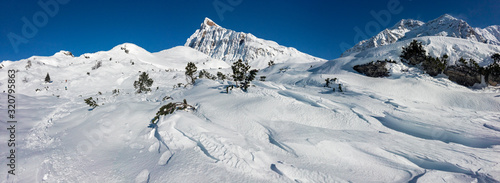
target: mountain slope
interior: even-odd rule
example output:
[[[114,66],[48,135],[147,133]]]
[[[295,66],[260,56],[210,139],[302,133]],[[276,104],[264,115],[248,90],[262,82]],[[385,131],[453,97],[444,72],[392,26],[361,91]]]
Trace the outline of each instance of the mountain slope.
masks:
[[[193,48],[208,55],[213,58],[223,60],[230,64],[240,59],[248,61],[251,66],[261,68],[266,67],[268,62],[272,60],[276,63],[293,62],[303,63],[325,61],[325,60],[300,52],[294,48],[281,46],[275,42],[261,39],[249,33],[238,32],[226,29],[218,25],[206,17],[199,29],[189,38],[187,40],[185,46]]]
[[[370,48],[391,44],[401,40],[407,40],[427,36],[439,36],[459,38],[489,44],[498,45],[498,39],[494,33],[494,27],[485,29],[475,29],[466,22],[447,14],[445,14],[435,19],[425,23],[414,20],[402,20],[390,29],[385,30],[370,39],[362,41],[353,47],[345,51],[341,56],[345,56],[351,53],[361,51]],[[399,26],[401,25],[410,25],[408,26]]]

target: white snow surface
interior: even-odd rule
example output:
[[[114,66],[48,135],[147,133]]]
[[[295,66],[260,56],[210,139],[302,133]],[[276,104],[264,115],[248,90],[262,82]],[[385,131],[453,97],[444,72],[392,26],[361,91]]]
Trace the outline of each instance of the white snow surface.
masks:
[[[387,58],[397,59],[402,46],[408,43],[404,41],[351,54],[335,60],[304,63],[298,62],[284,62],[260,70],[257,77],[267,76],[266,81],[254,81],[247,93],[235,88],[228,95],[224,89],[231,81],[200,79],[188,87],[173,88],[178,83],[186,83],[184,68],[189,61],[213,74],[220,72],[230,74],[227,62],[211,58],[189,47],[177,47],[156,53],[151,53],[131,43],[126,43],[104,52],[90,53],[75,58],[61,52],[49,57],[35,56],[25,60],[1,62],[5,67],[0,70],[0,92],[7,91],[7,70],[18,70],[16,77],[16,151],[17,161],[16,176],[7,176],[7,158],[0,158],[1,182],[251,182],[500,182],[500,91],[498,87],[472,89],[460,86],[443,77],[434,78],[400,64],[393,64],[390,78],[370,78],[352,71],[352,65]],[[431,55],[449,54],[451,59],[468,56],[481,61],[493,52],[500,52],[498,46],[450,37],[420,37]],[[180,111],[160,118],[157,128],[146,128],[160,107],[170,102],[180,102],[184,99],[196,109],[191,111]],[[154,81],[151,93],[135,94],[133,84],[141,72],[147,72]],[[6,129],[7,104],[3,101],[0,105],[2,130],[0,141],[5,142],[9,139]],[[342,84],[344,92],[333,92],[331,88],[323,87],[325,78],[339,78],[335,84]],[[100,106],[92,110],[83,101],[92,96]],[[8,157],[5,143],[0,152],[0,157]],[[48,72],[53,82],[45,84],[44,79]],[[99,60],[103,65],[99,68],[91,70]],[[6,99],[7,93],[0,93],[0,99]],[[29,60],[33,65],[29,68],[25,68]],[[119,93],[113,94],[113,89],[119,89]],[[164,100],[167,95],[173,98]]]
[[[324,59],[318,58],[301,52],[294,48],[282,46],[275,42],[258,38],[255,36],[249,33],[238,32],[221,27],[208,18],[205,18],[199,29],[187,39],[185,46],[193,48],[208,55],[213,58],[223,60],[230,64],[241,59],[248,62],[252,67],[261,68],[265,68],[271,60],[277,63],[303,63],[325,61]]]

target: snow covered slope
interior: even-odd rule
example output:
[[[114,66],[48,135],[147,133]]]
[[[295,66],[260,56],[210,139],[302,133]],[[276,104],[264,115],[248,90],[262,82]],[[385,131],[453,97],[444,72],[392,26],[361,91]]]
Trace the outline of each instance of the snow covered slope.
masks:
[[[362,51],[366,49],[391,44],[401,40],[413,39],[418,37],[431,36],[439,36],[459,38],[488,44],[499,45],[498,36],[498,26],[493,26],[483,29],[474,28],[464,21],[447,14],[446,14],[426,23],[416,20],[402,20],[390,29],[386,29],[370,39],[361,41],[352,48],[345,51],[342,56],[348,55],[349,53]]]
[[[293,62],[302,63],[324,61],[324,60],[301,52],[291,47],[285,47],[278,44],[276,42],[260,39],[249,33],[238,32],[226,29],[218,25],[206,17],[199,29],[187,40],[185,46],[193,48],[208,55],[213,58],[223,60],[230,64],[240,59],[247,61],[252,67],[263,68],[267,66],[268,62],[272,60],[276,63]]]
[[[199,69],[204,69],[213,74],[217,72],[231,74],[228,63],[208,56],[190,47],[181,46],[156,53],[151,53],[131,43],[122,44],[108,51],[85,54],[76,58],[64,50],[50,57],[33,57],[15,62],[5,61],[0,72],[0,99],[7,99],[7,70],[16,70],[16,114],[18,122],[16,128],[16,176],[6,175],[8,158],[0,158],[0,183],[19,182],[500,182],[500,87],[473,89],[460,86],[442,77],[430,77],[416,69],[397,64],[391,66],[393,75],[388,78],[370,78],[352,71],[352,65],[379,59],[397,59],[402,47],[412,40],[403,40],[387,45],[356,52],[328,62],[284,62],[259,70],[257,77],[266,76],[266,81],[253,81],[248,93],[236,88],[226,94],[225,87],[234,83],[230,81],[198,79],[195,84],[184,87],[173,87],[186,81],[183,69],[188,62],[195,62]],[[428,36],[416,38],[423,42],[430,55],[439,56],[446,52],[454,60],[459,57],[473,58],[484,64],[491,61],[486,59],[492,52],[500,52],[499,46],[451,37]],[[196,109],[181,111],[160,118],[156,129],[147,127],[159,108],[171,102],[180,102],[184,99]],[[147,72],[154,81],[150,93],[136,94],[133,84],[141,72]],[[0,125],[3,130],[0,134],[0,141],[7,142],[11,134],[4,133],[7,127],[7,106],[0,102]],[[98,107],[92,110],[83,101],[90,96],[97,101]],[[332,85],[337,89],[324,87],[326,78],[338,78]],[[10,152],[1,147],[0,157],[8,157]],[[48,72],[53,83],[45,83],[44,78]]]

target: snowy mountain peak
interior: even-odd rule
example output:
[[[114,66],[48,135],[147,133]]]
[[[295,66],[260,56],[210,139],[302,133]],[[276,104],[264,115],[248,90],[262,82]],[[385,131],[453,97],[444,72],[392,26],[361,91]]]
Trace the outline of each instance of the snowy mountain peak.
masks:
[[[479,28],[475,28],[474,30],[486,39],[488,44],[500,45],[500,26],[498,25],[491,25],[493,26],[489,26],[483,29]]]
[[[442,36],[459,38],[466,39],[479,42],[486,42],[486,39],[475,31],[468,23],[463,20],[459,19],[447,14],[445,14],[436,19],[430,21],[421,26],[413,31],[412,31],[405,35],[405,39],[411,39],[416,37],[429,36]]]
[[[200,29],[201,29],[214,26],[217,27],[219,27],[219,25],[218,25],[213,21],[207,17],[205,17],[204,22],[202,24]]]
[[[345,51],[342,55],[344,55],[347,53],[356,52],[361,51],[365,49],[370,48],[391,44],[395,42],[404,37],[406,33],[410,31],[420,27],[425,23],[417,20],[407,19],[402,19],[392,27],[384,30],[371,38],[367,40],[360,41],[357,45]]]
[[[116,51],[128,53],[136,53],[134,54],[141,53],[149,53],[148,51],[141,47],[135,44],[131,43],[122,43],[124,44],[120,44],[111,49],[110,51]]]
[[[258,38],[253,35],[248,33],[238,32],[221,27],[208,18],[205,18],[199,29],[187,39],[185,45],[206,54],[215,59],[219,59],[231,63],[241,59],[249,62],[252,67],[262,68],[268,65],[268,62],[272,60],[276,63],[291,62],[303,62],[301,63],[323,61],[324,59],[317,58],[304,53],[300,52],[294,48],[282,46],[274,42]]]
[[[466,27],[470,27],[468,23],[461,19],[456,18],[448,14],[445,14],[437,18],[426,23],[426,26],[433,26],[437,27],[442,28],[445,26],[449,26],[450,27],[454,25],[460,25]]]
[[[491,28],[486,30],[481,29],[479,30],[472,27],[465,21],[454,17],[448,14],[445,14],[437,18],[426,23],[416,20],[408,20],[404,19],[400,21],[394,26],[381,32],[369,39],[361,41],[353,47],[345,51],[341,56],[344,56],[353,52],[358,52],[367,49],[390,44],[403,40],[412,39],[425,36],[440,36],[460,38],[483,43],[487,43],[496,45],[500,45],[499,41],[500,36]]]
[[[417,27],[419,27],[426,23],[423,22],[418,20],[408,19],[402,19],[392,27],[391,26],[390,30],[397,29],[406,29],[411,30]]]
[[[53,55],[55,57],[74,57],[74,55],[69,51],[62,50],[58,52]]]
[[[464,21],[460,19],[458,19],[448,14],[444,14],[442,15],[436,19],[434,20],[440,20],[447,21],[445,20],[450,21],[458,21],[456,20],[460,21]]]

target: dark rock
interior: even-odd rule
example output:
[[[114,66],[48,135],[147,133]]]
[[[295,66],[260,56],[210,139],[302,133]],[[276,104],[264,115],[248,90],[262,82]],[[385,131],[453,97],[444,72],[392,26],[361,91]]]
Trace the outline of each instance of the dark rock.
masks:
[[[386,67],[387,61],[378,61],[374,62],[371,62],[366,64],[358,65],[354,66],[353,69],[358,72],[370,77],[385,77],[389,76],[389,73],[387,68]]]
[[[454,65],[446,68],[444,72],[449,78],[449,80],[450,80],[457,83],[458,84],[469,87],[473,86],[476,83],[481,83],[481,73],[475,69],[465,66],[461,65],[461,66]]]

